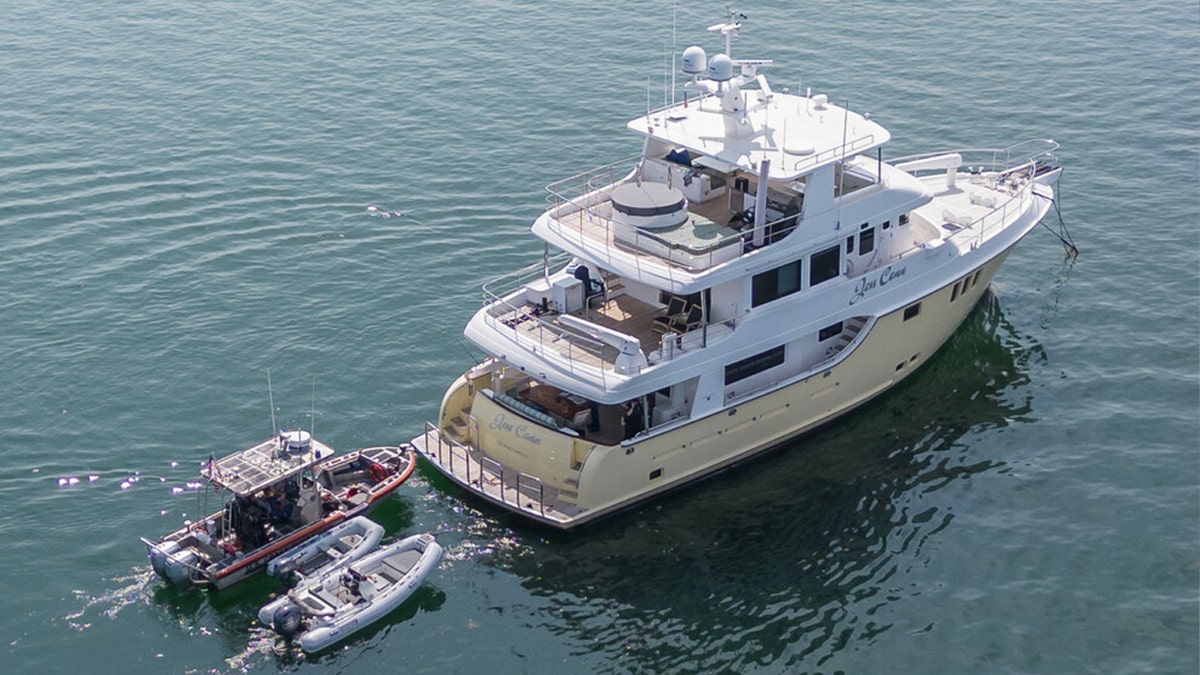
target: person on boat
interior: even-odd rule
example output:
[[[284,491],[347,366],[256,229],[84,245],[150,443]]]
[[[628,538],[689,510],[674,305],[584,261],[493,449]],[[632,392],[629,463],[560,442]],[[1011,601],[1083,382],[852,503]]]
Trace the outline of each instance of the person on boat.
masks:
[[[644,428],[644,410],[640,399],[634,399],[625,403],[624,424],[624,438],[629,439],[641,432]]]
[[[279,524],[288,522],[292,515],[295,505],[293,501],[282,499],[276,494],[273,488],[267,488],[264,495],[270,520],[272,524]]]
[[[593,297],[600,295],[604,292],[603,282],[591,278],[591,274],[588,266],[584,264],[580,264],[575,268],[574,277],[581,282],[585,293],[585,305]]]

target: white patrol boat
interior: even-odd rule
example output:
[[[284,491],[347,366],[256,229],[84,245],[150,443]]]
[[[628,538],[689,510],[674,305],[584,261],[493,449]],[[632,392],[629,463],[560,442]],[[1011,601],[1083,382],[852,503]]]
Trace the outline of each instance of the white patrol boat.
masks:
[[[852,411],[910,375],[929,359],[964,320],[1014,246],[1048,214],[1059,173],[1053,140],[1026,141],[1003,149],[940,152],[886,161],[882,152],[891,134],[875,120],[832,103],[826,95],[775,90],[761,71],[771,61],[735,59],[729,45],[743,25],[734,16],[707,30],[724,39],[724,52],[709,57],[700,46],[682,52],[682,69],[689,77],[680,100],[629,121],[628,128],[645,138],[641,154],[549,185],[551,206],[531,227],[547,246],[543,261],[484,284],[484,304],[466,326],[465,335],[490,356],[452,383],[442,401],[438,420],[412,441],[423,457],[454,482],[487,501],[555,527],[572,528],[725,468]]]

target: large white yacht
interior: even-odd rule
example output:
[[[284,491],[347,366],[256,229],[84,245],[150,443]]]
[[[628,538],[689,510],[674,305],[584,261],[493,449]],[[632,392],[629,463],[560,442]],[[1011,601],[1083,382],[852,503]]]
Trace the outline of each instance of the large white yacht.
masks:
[[[737,15],[707,30],[724,41],[724,51],[709,57],[700,46],[683,51],[681,99],[630,120],[626,127],[645,139],[641,154],[549,185],[550,207],[531,227],[547,248],[542,260],[483,285],[484,305],[469,322],[464,334],[489,356],[455,380],[443,397],[438,420],[412,441],[423,457],[451,480],[487,501],[564,530],[580,525],[740,462],[855,409],[915,372],[961,324],[1013,247],[1047,215],[1059,173],[1052,140],[1027,141],[1004,149],[942,152],[885,161],[882,151],[891,134],[869,116],[838,106],[822,94],[773,89],[762,71],[771,61],[733,58],[729,43],[742,27]]]

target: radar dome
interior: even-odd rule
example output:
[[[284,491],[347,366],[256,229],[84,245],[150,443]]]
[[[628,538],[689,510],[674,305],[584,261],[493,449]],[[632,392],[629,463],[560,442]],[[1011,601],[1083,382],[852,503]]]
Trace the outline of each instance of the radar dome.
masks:
[[[733,79],[733,63],[729,56],[724,54],[717,54],[709,61],[707,70],[709,78],[715,81],[722,82]]]
[[[682,59],[682,69],[685,74],[697,75],[705,73],[707,66],[707,57],[703,48],[698,46],[690,46],[683,52]]]

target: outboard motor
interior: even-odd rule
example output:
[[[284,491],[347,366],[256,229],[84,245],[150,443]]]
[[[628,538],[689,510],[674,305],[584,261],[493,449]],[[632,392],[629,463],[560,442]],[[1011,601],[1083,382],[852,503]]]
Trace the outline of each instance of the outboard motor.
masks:
[[[301,627],[302,617],[300,609],[295,605],[290,602],[284,604],[275,611],[271,619],[271,626],[274,631],[280,635],[286,637],[290,637],[296,634]]]

